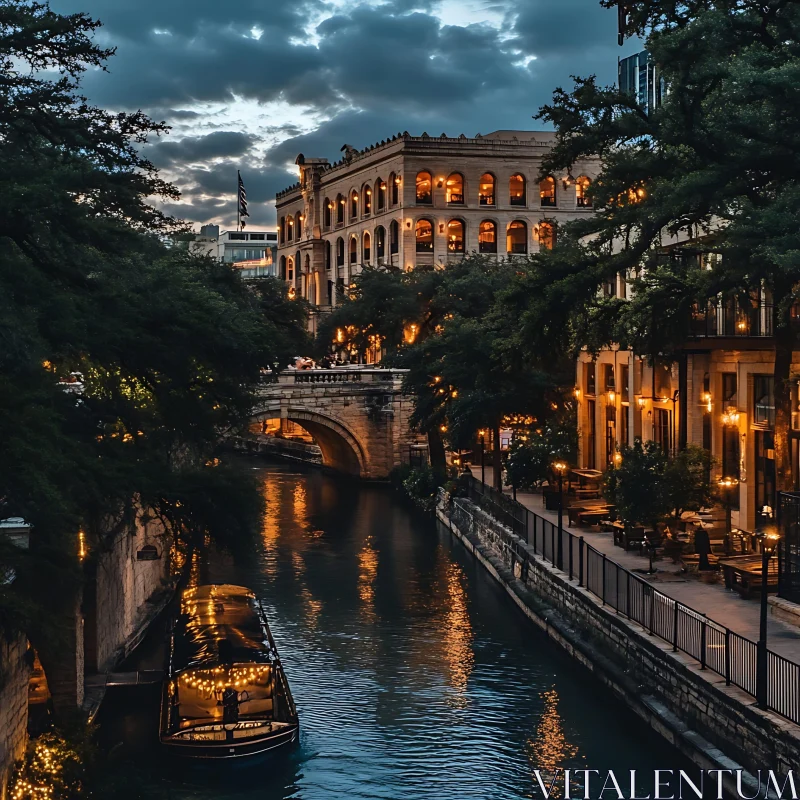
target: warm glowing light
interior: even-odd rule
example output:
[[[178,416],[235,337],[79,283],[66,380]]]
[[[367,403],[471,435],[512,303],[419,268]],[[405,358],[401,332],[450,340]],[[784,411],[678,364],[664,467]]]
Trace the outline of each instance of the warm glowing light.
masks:
[[[78,552],[79,560],[83,561],[88,554],[88,550],[85,533],[81,528],[78,533]]]
[[[418,331],[418,326],[413,323],[408,325],[404,329],[404,339],[407,344],[413,344],[417,337]]]
[[[613,390],[608,392],[608,402],[612,404],[615,403],[616,398],[616,394]]]
[[[558,461],[553,464],[553,468],[558,472],[562,474],[567,470],[568,466],[564,461]]]
[[[739,422],[740,414],[736,408],[731,406],[726,409],[726,412],[722,416],[722,423],[726,426],[736,426]]]
[[[440,431],[442,432],[446,432],[447,430],[447,425],[445,424],[441,424],[440,427]]]
[[[52,363],[48,360],[44,360],[42,363],[42,367],[47,370],[50,370],[52,367]]]
[[[712,397],[710,392],[704,392],[702,395],[702,401],[705,406],[708,413],[711,413],[712,409]]]
[[[615,464],[619,465],[622,461],[622,457],[621,453],[617,452],[614,455],[613,459],[615,463]]]
[[[726,476],[721,478],[717,482],[718,486],[722,489],[731,489],[739,485],[739,480],[734,477],[730,477]]]
[[[575,387],[574,391],[574,395],[576,399],[579,399],[581,394],[581,389],[577,387]]]
[[[341,328],[337,328],[336,333],[336,341],[339,343],[343,343],[345,339],[345,334],[343,329]]]
[[[458,390],[454,389],[453,391],[452,389],[451,396],[453,398],[457,398],[458,396]]]
[[[643,397],[638,397],[637,399],[637,403],[640,408],[643,408],[646,404],[646,399]]]

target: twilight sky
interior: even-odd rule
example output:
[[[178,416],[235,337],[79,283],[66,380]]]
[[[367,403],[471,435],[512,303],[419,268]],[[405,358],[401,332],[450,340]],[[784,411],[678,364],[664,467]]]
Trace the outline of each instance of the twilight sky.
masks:
[[[619,49],[616,43],[616,13],[601,8],[595,0],[241,0],[50,0],[54,10],[64,13],[84,11],[105,23],[98,35],[103,44],[118,48],[107,73],[92,71],[84,79],[84,91],[93,103],[115,110],[141,110],[173,127],[170,135],[147,147],[148,155],[182,191],[182,202],[168,206],[169,212],[195,223],[235,224],[236,171],[240,168],[248,192],[251,228],[275,225],[274,195],[296,180],[295,155],[338,159],[344,142],[360,148],[400,132],[473,136],[499,129],[532,129],[543,126],[531,118],[557,85],[569,86],[571,74],[596,74],[602,83],[615,82],[617,58],[637,51],[634,41]]]

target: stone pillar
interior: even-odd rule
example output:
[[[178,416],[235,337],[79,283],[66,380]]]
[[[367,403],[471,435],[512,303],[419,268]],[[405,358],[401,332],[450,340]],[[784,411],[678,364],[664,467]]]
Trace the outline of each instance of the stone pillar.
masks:
[[[37,648],[48,682],[56,714],[64,716],[78,710],[82,706],[84,699],[84,621],[80,600],[76,598],[73,602],[66,601],[62,612],[56,616],[55,622],[60,634],[58,641],[44,641],[37,643]]]
[[[0,800],[7,800],[7,785],[14,762],[23,756],[27,738],[28,704],[28,690],[30,674],[30,663],[26,657],[27,642],[24,636],[18,636],[10,642],[0,636]]]

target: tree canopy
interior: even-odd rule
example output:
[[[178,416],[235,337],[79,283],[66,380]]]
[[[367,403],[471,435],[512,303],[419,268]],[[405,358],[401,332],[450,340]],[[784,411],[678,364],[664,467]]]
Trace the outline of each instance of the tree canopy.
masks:
[[[800,112],[800,6],[791,0],[643,0],[627,4],[626,34],[640,34],[665,86],[662,105],[645,110],[633,96],[597,84],[594,77],[576,78],[571,90],[556,89],[552,102],[541,109],[538,117],[555,125],[558,144],[544,160],[543,174],[567,170],[582,157],[600,156],[602,167],[588,191],[596,213],[563,226],[556,248],[535,258],[509,300],[522,309],[513,345],[533,352],[546,348],[597,348],[615,341],[652,357],[678,354],[689,333],[692,314],[703,314],[708,302],[729,302],[746,314],[760,305],[770,313],[775,345],[776,453],[780,489],[789,475],[789,376],[797,330],[793,320],[800,270],[799,116]],[[598,289],[621,273],[628,279],[634,299],[605,298]]]
[[[141,114],[110,113],[92,106],[78,93],[81,74],[88,69],[103,68],[112,53],[96,44],[97,22],[82,14],[60,15],[35,0],[0,0],[0,516],[22,516],[35,527],[30,554],[4,549],[2,556],[20,576],[12,588],[0,587],[0,626],[25,625],[32,639],[42,641],[46,606],[58,603],[80,580],[77,539],[80,530],[96,548],[126,524],[135,505],[149,506],[179,535],[200,537],[214,530],[235,530],[260,509],[257,492],[210,458],[221,434],[244,419],[252,405],[251,390],[263,367],[286,363],[303,339],[302,308],[288,299],[283,286],[270,279],[250,288],[227,266],[170,246],[170,235],[186,228],[163,214],[153,202],[179,196],[141,154],[141,145],[167,128]]]

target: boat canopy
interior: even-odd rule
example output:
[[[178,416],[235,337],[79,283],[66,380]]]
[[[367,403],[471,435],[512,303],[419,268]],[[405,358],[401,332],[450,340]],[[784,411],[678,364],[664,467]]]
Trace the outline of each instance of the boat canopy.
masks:
[[[201,586],[188,589],[183,592],[181,602],[181,613],[176,625],[174,640],[173,674],[200,667],[227,667],[237,664],[270,664],[273,659],[270,645],[265,636],[255,596],[248,588],[227,584]]]

